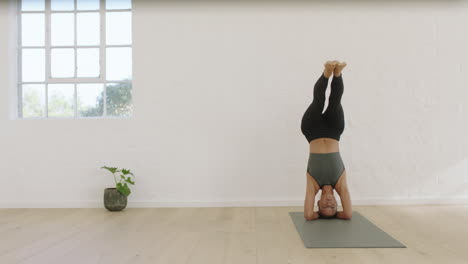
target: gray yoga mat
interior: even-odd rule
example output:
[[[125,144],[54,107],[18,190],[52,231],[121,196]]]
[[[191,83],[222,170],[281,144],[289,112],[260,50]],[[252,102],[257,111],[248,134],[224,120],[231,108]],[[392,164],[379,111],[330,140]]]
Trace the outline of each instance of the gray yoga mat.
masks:
[[[304,217],[304,212],[289,212],[298,232],[300,235],[306,248],[405,248],[407,247],[383,231],[368,220],[358,212],[353,211],[353,215],[351,220],[346,220],[334,218],[330,219],[318,219],[310,221],[306,221]]]

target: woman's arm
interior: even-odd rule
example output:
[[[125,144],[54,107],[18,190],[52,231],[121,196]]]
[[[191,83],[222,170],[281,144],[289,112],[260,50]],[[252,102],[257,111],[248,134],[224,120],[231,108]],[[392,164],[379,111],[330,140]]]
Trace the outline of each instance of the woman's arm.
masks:
[[[352,207],[350,195],[347,185],[346,181],[346,177],[344,177],[338,189],[336,189],[340,197],[341,202],[343,209],[343,211],[338,211],[336,217],[339,218],[349,220],[352,218]]]
[[[318,213],[319,212],[314,212],[314,209],[315,197],[318,191],[317,187],[315,185],[311,176],[306,173],[307,181],[306,190],[306,194],[304,206],[304,216],[306,220],[314,220],[319,218],[320,217]]]
[[[319,213],[314,211],[315,195],[312,191],[306,191],[306,194],[304,208],[304,216],[306,220],[314,220],[319,218]]]

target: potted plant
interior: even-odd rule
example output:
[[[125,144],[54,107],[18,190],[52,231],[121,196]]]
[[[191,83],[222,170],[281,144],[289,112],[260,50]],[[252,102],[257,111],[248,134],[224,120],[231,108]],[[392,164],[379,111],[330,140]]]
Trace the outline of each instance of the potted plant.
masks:
[[[133,173],[129,170],[123,168],[120,170],[114,167],[103,166],[101,169],[105,169],[112,173],[116,184],[116,188],[105,188],[104,193],[104,207],[110,211],[121,211],[126,207],[127,203],[127,198],[131,192],[128,186],[129,183],[133,185],[136,183],[131,179],[130,175],[134,177]],[[120,173],[120,178],[119,182],[117,182],[116,173]]]

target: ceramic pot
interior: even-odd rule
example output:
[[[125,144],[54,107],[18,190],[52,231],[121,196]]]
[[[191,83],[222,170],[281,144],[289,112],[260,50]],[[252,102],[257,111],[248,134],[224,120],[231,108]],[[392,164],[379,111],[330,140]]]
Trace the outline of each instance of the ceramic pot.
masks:
[[[104,193],[104,205],[107,210],[112,211],[120,211],[124,209],[126,207],[127,203],[127,197],[121,193],[115,188],[105,188]]]

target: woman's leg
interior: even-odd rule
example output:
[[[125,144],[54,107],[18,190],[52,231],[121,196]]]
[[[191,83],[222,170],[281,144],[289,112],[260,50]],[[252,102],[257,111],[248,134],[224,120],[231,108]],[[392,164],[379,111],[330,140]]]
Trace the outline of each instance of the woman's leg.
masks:
[[[307,110],[305,115],[315,117],[320,117],[322,113],[326,98],[325,94],[328,84],[329,78],[334,72],[337,62],[335,61],[327,61],[324,65],[325,68],[322,74],[316,82],[314,86],[314,94],[313,101]]]
[[[344,90],[343,81],[341,72],[339,76],[334,76],[331,83],[331,90],[329,98],[329,103],[327,108],[324,114],[325,119],[330,127],[343,131],[344,129],[344,112],[341,104],[341,100]]]
[[[314,93],[313,100],[305,112],[303,116],[301,124],[301,128],[303,132],[311,128],[318,122],[322,119],[322,113],[324,106],[326,98],[325,93],[328,83],[329,77],[328,79],[323,73],[316,82],[314,88]]]
[[[328,80],[330,79],[326,77],[324,73],[322,73],[322,74],[316,82],[314,86],[313,97],[313,101],[309,107],[314,115],[320,115],[322,114],[326,98],[325,94],[328,84]]]
[[[332,61],[327,61],[324,65],[325,68],[321,76],[319,77],[314,86],[314,96],[312,102],[305,112],[302,119],[301,126],[302,133],[307,136],[310,135],[312,129],[317,128],[323,121],[322,113],[326,99],[325,94],[328,84],[329,77],[334,73],[336,62]]]

